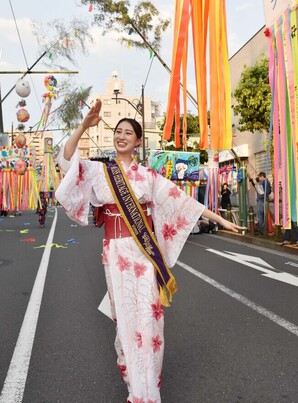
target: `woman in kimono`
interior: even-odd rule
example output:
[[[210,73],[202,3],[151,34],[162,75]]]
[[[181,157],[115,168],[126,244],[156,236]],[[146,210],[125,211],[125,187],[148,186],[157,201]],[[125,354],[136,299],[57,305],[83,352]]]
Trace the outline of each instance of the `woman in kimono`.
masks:
[[[80,160],[77,148],[79,139],[88,128],[97,125],[100,120],[101,101],[97,100],[83,121],[66,143],[59,157],[59,165],[66,174],[56,193],[57,199],[64,207],[70,218],[82,225],[88,225],[88,214],[90,203],[95,207],[103,206],[103,221],[105,225],[102,260],[104,266],[112,316],[117,324],[115,347],[118,355],[117,364],[128,387],[128,395],[127,402],[140,403],[161,403],[160,389],[164,344],[164,320],[163,305],[167,305],[176,287],[175,280],[169,268],[174,266],[188,236],[197,221],[202,214],[208,219],[218,222],[222,226],[235,232],[243,228],[235,225],[210,211],[194,199],[188,196],[175,185],[151,169],[137,164],[132,156],[134,149],[141,144],[142,130],[140,124],[133,119],[121,119],[114,130],[114,145],[117,152],[117,159],[107,164],[86,160]]]

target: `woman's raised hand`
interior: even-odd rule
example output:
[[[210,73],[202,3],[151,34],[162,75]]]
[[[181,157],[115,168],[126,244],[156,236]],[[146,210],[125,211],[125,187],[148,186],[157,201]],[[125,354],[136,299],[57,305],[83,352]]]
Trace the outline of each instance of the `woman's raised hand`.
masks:
[[[90,109],[88,113],[84,119],[82,123],[82,127],[83,126],[85,130],[89,128],[97,125],[101,119],[101,118],[99,115],[101,108],[102,104],[101,100],[97,99],[95,103]]]

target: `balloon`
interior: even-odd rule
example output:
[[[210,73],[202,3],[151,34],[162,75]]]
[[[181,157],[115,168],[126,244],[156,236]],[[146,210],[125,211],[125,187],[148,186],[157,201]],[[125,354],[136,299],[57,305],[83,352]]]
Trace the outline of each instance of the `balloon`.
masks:
[[[16,137],[15,142],[15,143],[18,148],[22,148],[26,146],[26,138],[24,134],[20,134]]]
[[[30,115],[26,109],[22,108],[17,112],[17,120],[20,122],[24,123],[28,121],[30,117]]]
[[[27,165],[25,161],[26,160],[24,160],[20,158],[15,163],[14,168],[14,172],[18,175],[24,175],[27,169]]]
[[[29,96],[30,92],[31,92],[31,88],[30,87],[29,82],[23,79],[19,79],[16,84],[16,86],[15,88],[18,95],[23,98]]]

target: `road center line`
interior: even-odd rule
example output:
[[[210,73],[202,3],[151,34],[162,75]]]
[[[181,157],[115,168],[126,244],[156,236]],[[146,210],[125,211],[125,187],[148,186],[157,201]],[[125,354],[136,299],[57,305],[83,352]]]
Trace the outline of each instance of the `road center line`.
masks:
[[[29,366],[32,350],[37,324],[42,298],[51,250],[57,219],[57,210],[55,207],[55,213],[54,217],[45,248],[36,277],[27,308],[19,334],[18,338],[10,364],[0,397],[0,403],[22,403]]]
[[[278,325],[284,328],[296,336],[298,336],[298,326],[290,322],[259,305],[248,299],[240,294],[221,284],[209,277],[189,266],[182,262],[178,260],[176,264],[183,268],[204,281],[238,301],[267,318]]]

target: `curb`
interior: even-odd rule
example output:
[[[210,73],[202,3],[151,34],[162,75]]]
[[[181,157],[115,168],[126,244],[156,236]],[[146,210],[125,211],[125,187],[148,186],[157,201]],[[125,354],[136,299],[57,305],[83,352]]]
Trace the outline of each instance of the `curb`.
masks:
[[[261,238],[246,234],[233,233],[230,231],[223,230],[219,230],[215,233],[220,236],[225,237],[232,239],[236,239],[236,240],[241,242],[259,246],[271,249],[282,252],[284,252],[295,255],[298,257],[298,247],[294,245],[281,245],[281,242],[275,242],[277,241],[264,238],[266,239],[261,239]]]

